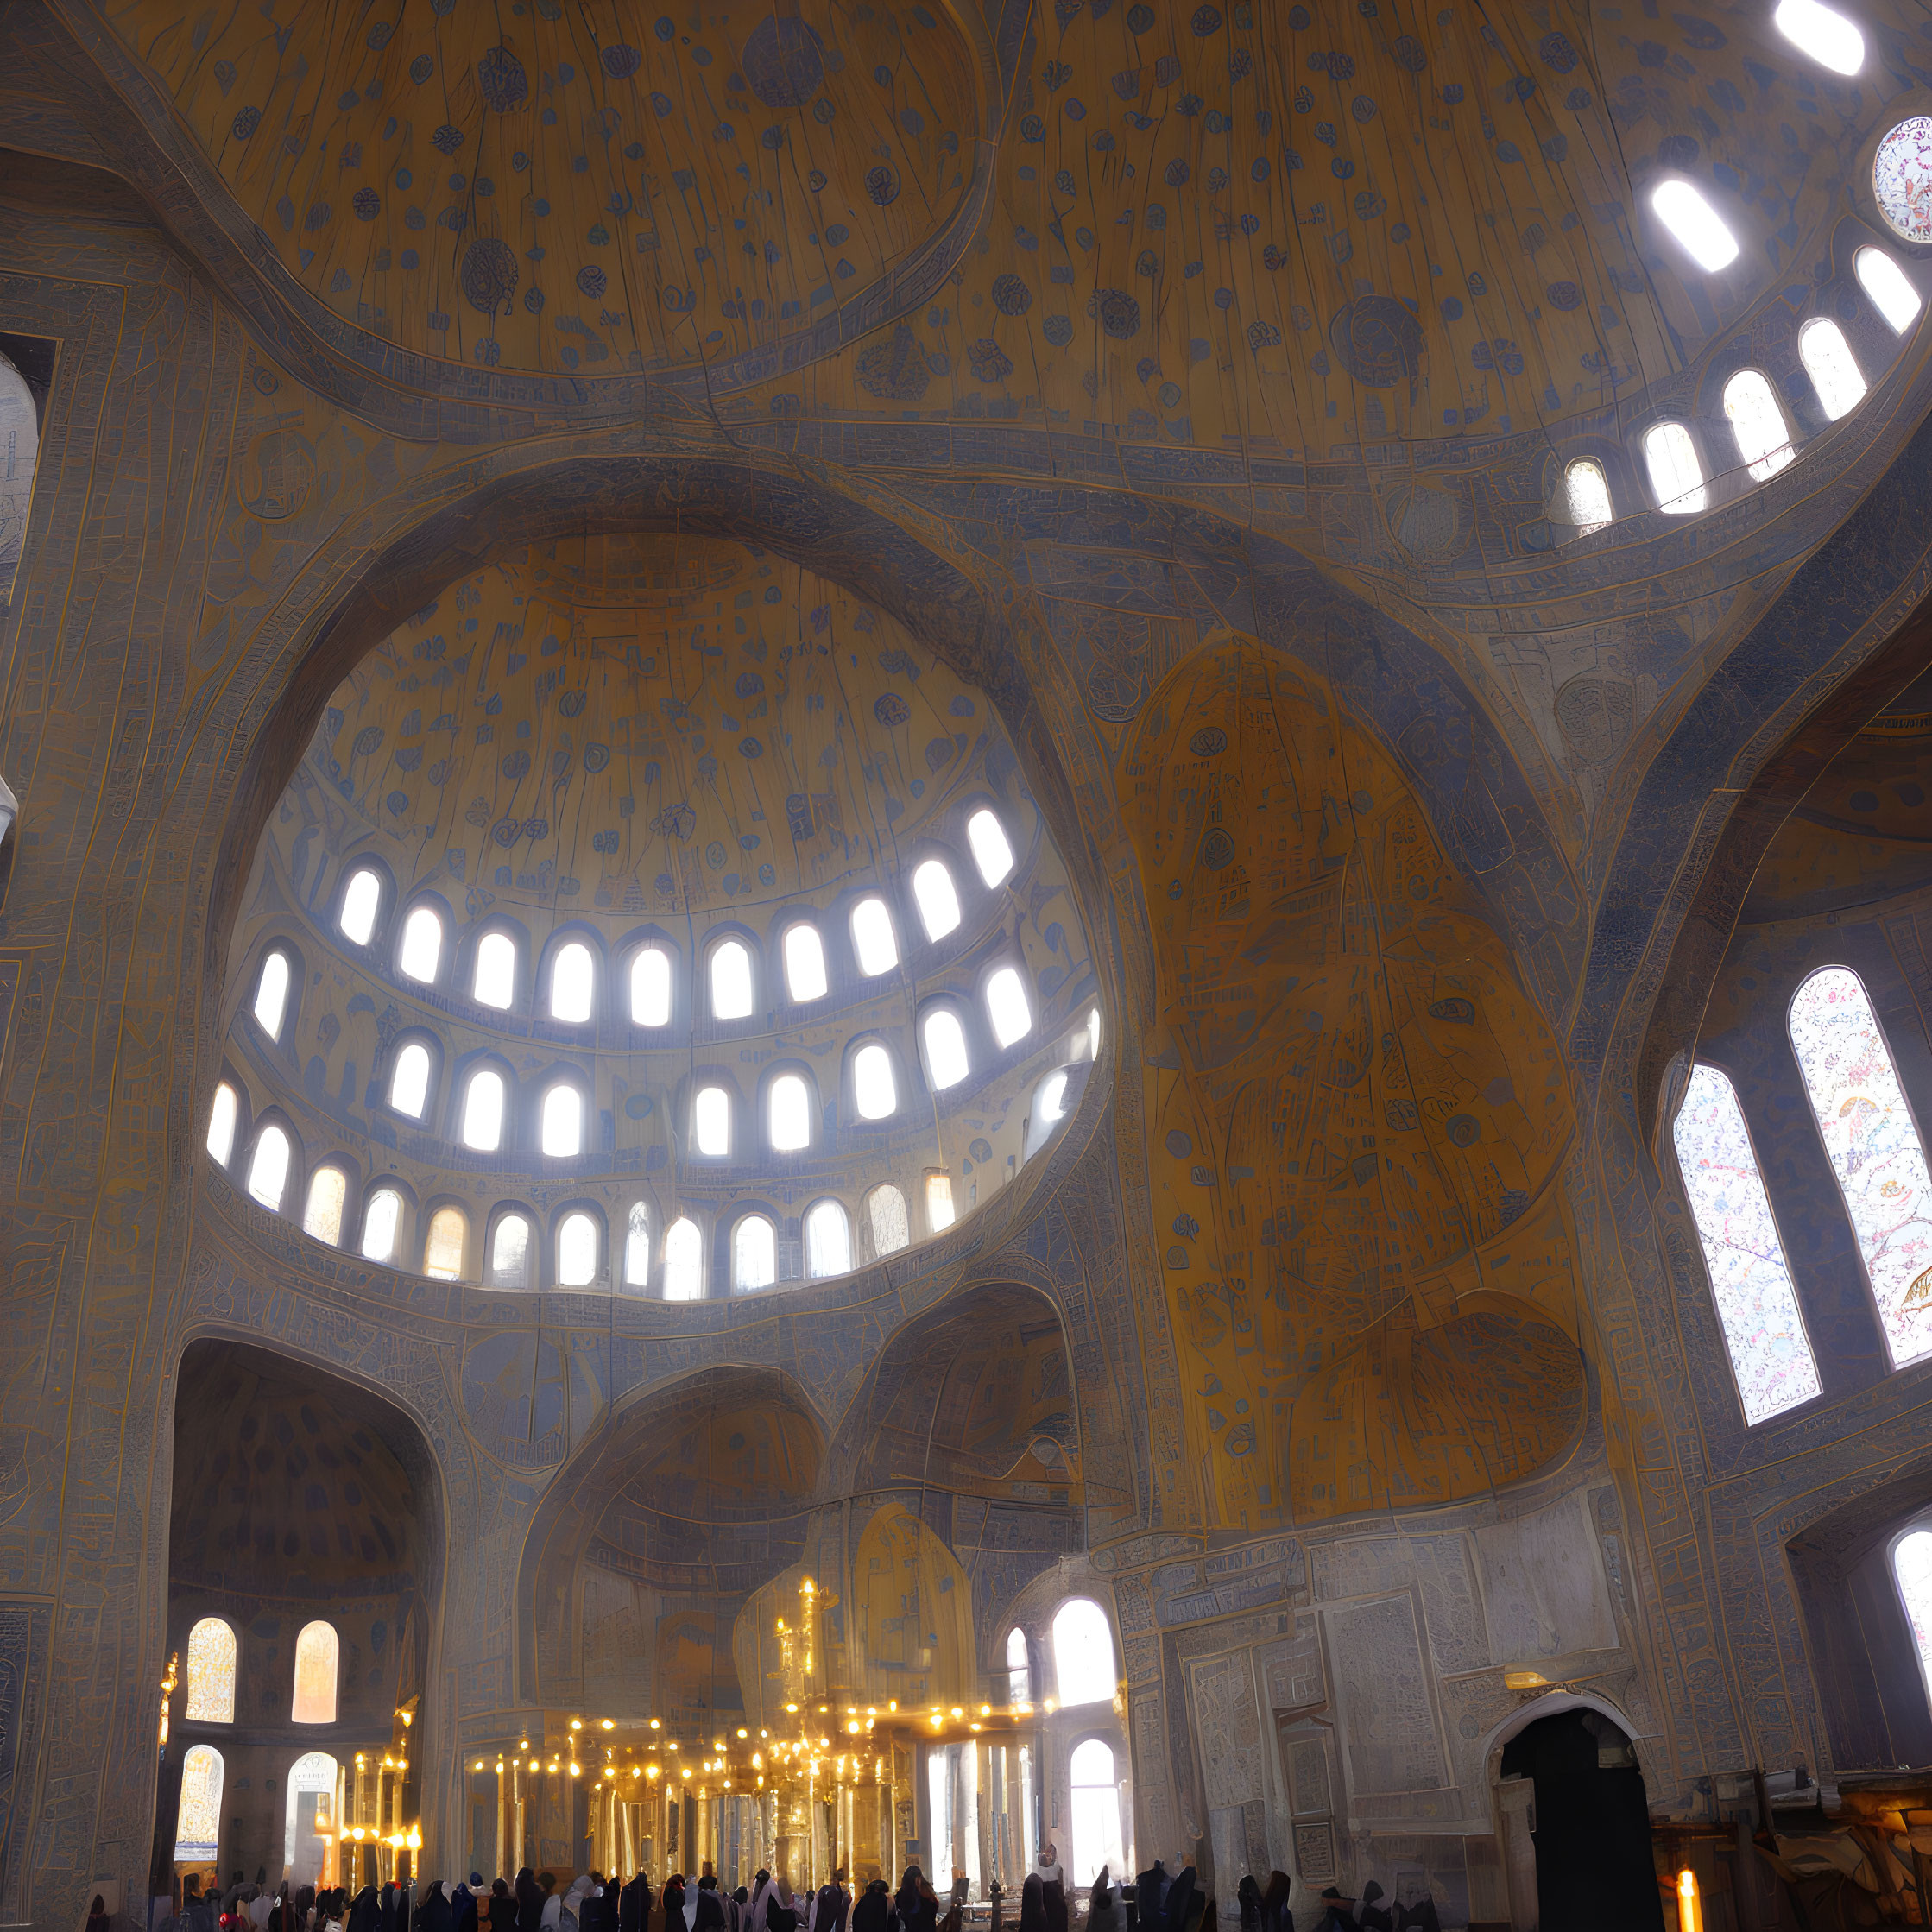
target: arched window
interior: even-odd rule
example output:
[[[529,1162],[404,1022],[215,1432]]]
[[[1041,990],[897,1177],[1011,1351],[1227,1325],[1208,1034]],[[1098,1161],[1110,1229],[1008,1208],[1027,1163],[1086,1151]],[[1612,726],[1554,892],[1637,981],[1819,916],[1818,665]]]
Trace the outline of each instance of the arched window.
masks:
[[[279,1127],[272,1124],[262,1129],[256,1137],[248,1178],[249,1192],[260,1204],[279,1212],[290,1165],[291,1150],[287,1134]]]
[[[968,1077],[969,1061],[963,1030],[957,1013],[947,1007],[938,1007],[929,1011],[920,1024],[930,1083],[936,1091],[947,1089]]]
[[[658,1028],[668,1024],[671,1009],[671,964],[669,956],[661,947],[646,946],[633,957],[630,970],[631,1014],[635,1024]]]
[[[9,358],[0,353],[0,599],[9,595],[22,553],[31,507],[31,496],[37,461],[39,417],[32,389]]]
[[[200,1865],[214,1861],[218,1853],[224,1768],[221,1754],[208,1744],[196,1744],[184,1756],[174,1853],[175,1862]]]
[[[552,961],[550,994],[551,1016],[569,1023],[584,1023],[591,1018],[595,986],[594,960],[589,946],[573,939],[559,948]]]
[[[472,1074],[465,1092],[462,1137],[464,1146],[478,1151],[496,1151],[501,1145],[505,1100],[505,1085],[500,1074],[487,1068]]]
[[[913,894],[929,940],[935,941],[957,929],[961,922],[961,912],[957,891],[948,868],[938,859],[929,859],[916,868],[912,878]]]
[[[881,1184],[867,1196],[866,1206],[875,1253],[881,1256],[901,1250],[910,1244],[909,1217],[906,1200],[900,1189],[889,1184]]]
[[[1916,319],[1923,306],[1920,295],[1893,257],[1881,249],[1867,245],[1858,249],[1854,256],[1854,272],[1866,294],[1894,332],[1902,334]]]
[[[647,1285],[649,1271],[649,1234],[648,1210],[646,1203],[637,1202],[629,1209],[627,1227],[624,1271],[625,1285],[641,1289]]]
[[[1799,332],[1799,355],[1827,417],[1837,421],[1854,408],[1866,393],[1866,382],[1844,336],[1835,322],[1820,317],[1805,324]]]
[[[327,1165],[316,1171],[311,1179],[304,1215],[304,1231],[314,1238],[333,1246],[339,1243],[346,1192],[346,1176],[341,1168]]]
[[[288,955],[278,950],[268,953],[263,961],[252,1008],[256,1022],[271,1039],[279,1038],[286,1013],[290,982]]]
[[[1775,1221],[1737,1096],[1727,1076],[1712,1066],[1695,1066],[1673,1127],[1673,1140],[1747,1424],[1756,1424],[1819,1394],[1821,1386]]]
[[[393,1070],[388,1102],[394,1110],[414,1119],[420,1119],[426,1108],[432,1064],[426,1047],[420,1041],[409,1041],[400,1050]]]
[[[852,908],[850,927],[855,950],[861,972],[867,977],[875,977],[894,969],[899,961],[898,947],[890,912],[883,899],[874,896],[862,900]]]
[[[824,997],[829,988],[822,938],[815,926],[801,922],[787,928],[781,943],[788,995],[793,1002],[807,1002]]]
[[[680,1217],[667,1231],[665,1243],[663,1297],[668,1301],[688,1301],[704,1297],[703,1240],[697,1225],[687,1217]]]
[[[1894,1547],[1892,1557],[1895,1576],[1916,1643],[1922,1672],[1926,1679],[1929,1691],[1932,1691],[1932,1532],[1920,1528],[1901,1537]]]
[[[386,1188],[375,1191],[365,1208],[362,1253],[364,1258],[381,1263],[389,1263],[395,1259],[402,1212],[402,1199],[395,1190]]]
[[[867,1120],[888,1118],[896,1109],[896,1084],[891,1056],[883,1045],[875,1041],[864,1044],[853,1057],[852,1070],[855,1102],[860,1118]]]
[[[1686,427],[1680,423],[1666,422],[1655,425],[1643,437],[1642,447],[1651,486],[1660,510],[1670,515],[1689,515],[1702,511],[1708,505],[1708,495],[1695,445]]]
[[[748,1018],[754,1010],[752,961],[748,947],[736,939],[725,939],[712,949],[709,961],[711,1012],[715,1019],[729,1020]]]
[[[328,1842],[317,1829],[319,1818],[326,1828],[331,1815],[339,1766],[331,1754],[312,1751],[297,1758],[290,1768],[286,1781],[285,1861],[287,1880],[294,1887],[319,1884],[323,1874]]]
[[[584,1104],[579,1090],[566,1083],[559,1083],[548,1089],[543,1099],[540,1121],[540,1149],[545,1157],[570,1158],[578,1155],[582,1148]]]
[[[986,983],[986,1003],[996,1039],[1002,1049],[1008,1047],[1032,1031],[1032,1020],[1025,988],[1018,969],[1009,965],[995,971]]]
[[[443,941],[443,922],[432,908],[420,905],[411,911],[405,922],[399,957],[400,969],[407,976],[420,982],[433,983],[439,969]]]
[[[1089,1599],[1074,1598],[1063,1604],[1056,1613],[1051,1630],[1058,1703],[1064,1708],[1109,1701],[1115,1695],[1116,1672],[1111,1630],[1102,1609]]]
[[[230,1724],[234,1720],[238,1645],[233,1628],[220,1618],[207,1617],[195,1623],[189,1634],[186,1670],[186,1719],[199,1721]]]
[[[1001,822],[990,809],[982,807],[969,817],[967,830],[969,848],[986,886],[990,888],[998,887],[1013,869],[1014,856]]]
[[[701,1088],[696,1095],[693,1108],[693,1135],[698,1153],[707,1158],[725,1159],[730,1152],[730,1099],[725,1089],[716,1085]]]
[[[1816,0],[1781,0],[1772,17],[1779,31],[1808,55],[1834,73],[1847,76],[1856,74],[1862,66],[1865,53],[1863,35],[1849,18]]]
[[[212,1108],[205,1145],[209,1154],[225,1168],[232,1150],[237,1121],[238,1104],[236,1092],[227,1082],[218,1084]]]
[[[754,1291],[772,1286],[776,1279],[775,1232],[771,1221],[760,1215],[745,1215],[737,1221],[732,1234],[732,1285],[735,1291]]]
[[[790,1152],[806,1149],[811,1144],[811,1094],[805,1078],[794,1073],[780,1074],[772,1082],[767,1095],[769,1140],[773,1151]]]
[[[1016,1626],[1008,1634],[1006,1647],[1006,1658],[1007,1669],[1007,1697],[1009,1704],[1018,1706],[1032,1702],[1031,1671],[1026,1638],[1023,1630]]]
[[[852,1265],[849,1223],[843,1206],[837,1200],[826,1199],[817,1203],[807,1213],[804,1227],[807,1275],[815,1279],[835,1277],[850,1272]]]
[[[1885,1036],[1858,975],[1843,967],[1815,972],[1801,985],[1790,1004],[1789,1026],[1794,1052],[1854,1231],[1895,1367],[1932,1353],[1932,1186],[1919,1133],[1898,1081]]]
[[[1124,1868],[1120,1797],[1113,1750],[1102,1739],[1087,1739],[1074,1748],[1070,1763],[1072,1820],[1072,1862],[1067,1877],[1076,1885],[1092,1885],[1102,1866],[1114,1870]]]
[[[326,1621],[314,1620],[303,1626],[296,1639],[291,1721],[296,1723],[331,1724],[336,1720],[339,1644],[336,1629]]]
[[[499,1216],[492,1231],[489,1267],[489,1285],[495,1288],[520,1289],[527,1286],[531,1228],[528,1220],[519,1213],[506,1213]]]
[[[938,1234],[953,1225],[955,1215],[953,1193],[950,1175],[933,1171],[925,1176],[925,1205],[929,1233]]]
[[[565,1215],[558,1231],[557,1279],[560,1286],[578,1287],[591,1285],[598,1272],[599,1243],[597,1222],[590,1214],[579,1210]]]
[[[508,1010],[515,996],[517,957],[515,941],[505,932],[493,931],[483,935],[477,948],[472,991],[477,1001],[500,1010]]]
[[[1607,526],[1614,519],[1606,475],[1601,464],[1594,458],[1583,458],[1572,460],[1566,467],[1565,478],[1569,518],[1580,535],[1586,535]]]
[[[338,929],[355,944],[366,945],[372,936],[382,899],[382,881],[376,871],[365,867],[353,872],[344,891],[338,916]]]
[[[1685,252],[1706,272],[1720,271],[1736,260],[1740,250],[1736,237],[1703,195],[1689,182],[1673,179],[1660,184],[1651,195],[1651,205],[1661,222]]]
[[[1748,475],[1755,481],[1765,481],[1795,459],[1787,426],[1768,380],[1758,369],[1745,369],[1735,373],[1727,383],[1723,394],[1724,407]]]
[[[426,1241],[424,1274],[436,1279],[454,1280],[461,1278],[468,1223],[462,1209],[446,1205],[432,1215]]]

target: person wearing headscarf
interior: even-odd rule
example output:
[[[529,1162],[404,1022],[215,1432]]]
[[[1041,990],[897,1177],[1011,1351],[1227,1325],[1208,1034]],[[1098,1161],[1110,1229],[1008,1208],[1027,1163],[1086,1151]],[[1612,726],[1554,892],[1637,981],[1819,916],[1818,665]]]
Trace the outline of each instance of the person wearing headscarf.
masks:
[[[1019,1932],[1048,1932],[1044,1898],[1045,1885],[1036,1871],[1028,1874],[1023,1885]]]
[[[853,1902],[845,1885],[848,1872],[842,1866],[836,1871],[827,1884],[820,1887],[812,1903],[810,1932],[845,1932]]]
[[[1261,1899],[1261,1932],[1294,1932],[1293,1915],[1290,1908],[1291,1881],[1279,1868],[1271,1871],[1269,1880]]]
[[[593,1873],[584,1873],[575,1878],[563,1897],[559,1916],[559,1923],[563,1932],[578,1932],[583,1926],[584,1910],[597,1889]]]
[[[1370,1878],[1364,1886],[1357,1920],[1362,1932],[1395,1932],[1393,1917],[1389,1909],[1379,1903],[1384,1896],[1383,1889],[1378,1881]]]
[[[444,1895],[442,1880],[431,1880],[412,1916],[411,1932],[453,1932],[453,1916],[451,1903]]]
[[[748,1887],[742,1884],[730,1893],[728,1904],[728,1913],[730,1932],[745,1932],[748,1923],[750,1896]]]
[[[477,1922],[481,1908],[479,1895],[482,1880],[479,1873],[471,1872],[466,1880],[457,1887],[451,1896],[451,1932],[477,1932]]]
[[[1261,1897],[1259,1885],[1252,1874],[1243,1874],[1237,1887],[1237,1899],[1240,1924],[1243,1932],[1260,1932]]]
[[[1349,1908],[1354,1902],[1332,1885],[1321,1891],[1320,1898],[1323,1915],[1317,1923],[1316,1932],[1359,1932],[1358,1923]]]
[[[518,1932],[518,1908],[516,1900],[505,1879],[499,1878],[492,1881],[487,1909],[488,1932]],[[478,1932],[483,1932],[486,1914],[480,1905]]]
[[[916,1863],[907,1866],[900,1890],[893,1898],[893,1914],[900,1932],[936,1932],[938,1912],[936,1897],[919,1866]]]
[[[1064,1883],[1049,1878],[1044,1879],[1042,1887],[1043,1904],[1048,1932],[1070,1932],[1070,1912],[1066,1889]]]
[[[346,1932],[378,1932],[380,1909],[376,1888],[372,1885],[365,1885],[357,1895],[350,1908]]]
[[[1405,1904],[1398,1897],[1395,1915],[1398,1932],[1441,1932],[1440,1922],[1431,1888],[1424,1881],[1417,1896]]]
[[[1041,1847],[1037,1855],[1035,1868],[1044,1885],[1058,1881],[1064,1890],[1066,1875],[1059,1859],[1057,1845],[1051,1840]]]
[[[617,1932],[618,1892],[616,1886],[599,1872],[593,1871],[591,1889],[580,1910],[580,1919],[585,1932]]]
[[[681,1874],[673,1873],[666,1882],[661,1898],[662,1919],[662,1932],[678,1932],[684,1922],[685,1892],[684,1880]]]
[[[1168,1891],[1162,1910],[1165,1932],[1188,1932],[1190,1916],[1195,1902],[1197,1883],[1196,1868],[1190,1865],[1184,1868],[1174,1879]]]
[[[653,1902],[647,1872],[641,1869],[620,1890],[618,1903],[618,1932],[648,1932],[648,1922]]]
[[[891,1911],[889,1889],[884,1878],[875,1878],[868,1884],[854,1906],[851,1922],[852,1932],[887,1932]]]
[[[698,1880],[694,1924],[696,1932],[725,1932],[727,1919],[723,1900],[719,1892],[716,1877],[708,1872]]]
[[[1136,1923],[1145,1932],[1152,1932],[1159,1926],[1162,1910],[1171,1880],[1163,1860],[1157,1859],[1149,1870],[1138,1875],[1135,1883],[1137,1910]]]
[[[513,1892],[516,1906],[515,1932],[540,1932],[545,1895],[542,1889],[537,1883],[532,1868],[527,1866],[519,1869],[514,1882]]]
[[[766,1923],[769,1932],[799,1932],[799,1913],[786,1878],[781,1874],[774,1878],[767,1895],[766,1907]]]
[[[1121,1889],[1111,1883],[1110,1868],[1103,1865],[1091,1888],[1086,1932],[1126,1932],[1126,1916]]]

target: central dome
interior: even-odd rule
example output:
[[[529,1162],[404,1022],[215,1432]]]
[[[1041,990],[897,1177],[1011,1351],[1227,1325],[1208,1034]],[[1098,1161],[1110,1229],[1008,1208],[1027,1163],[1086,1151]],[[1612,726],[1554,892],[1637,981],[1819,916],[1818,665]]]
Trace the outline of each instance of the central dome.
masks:
[[[262,1201],[370,1259],[499,1287],[596,1285],[688,1298],[838,1273],[944,1229],[1009,1178],[1072,1107],[1100,1036],[1090,960],[1067,881],[990,704],[891,618],[791,562],[719,540],[634,534],[536,546],[451,585],[369,653],[337,691],[257,851],[230,983],[230,1054],[210,1148]]]

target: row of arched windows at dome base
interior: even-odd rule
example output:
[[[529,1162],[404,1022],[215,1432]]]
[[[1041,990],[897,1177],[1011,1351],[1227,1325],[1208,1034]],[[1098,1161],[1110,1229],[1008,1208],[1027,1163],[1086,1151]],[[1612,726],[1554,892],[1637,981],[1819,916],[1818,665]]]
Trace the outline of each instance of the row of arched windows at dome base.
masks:
[[[1932,1175],[1886,1035],[1860,978],[1848,968],[1833,965],[1815,972],[1796,988],[1787,1012],[1790,1044],[1849,1221],[1893,1368],[1932,1354]],[[1702,1062],[1693,1068],[1673,1128],[1673,1141],[1747,1425],[1760,1424],[1821,1394],[1822,1386],[1771,1200],[1735,1090],[1724,1071]]]
[[[284,1874],[294,1888],[319,1882],[324,1872],[328,1840],[323,1834],[332,1817],[341,1766],[331,1753],[312,1750],[295,1758],[283,1776],[285,1839]],[[183,1757],[174,1854],[176,1864],[212,1864],[218,1855],[226,1766],[221,1752],[209,1743],[196,1743]]]
[[[703,1005],[693,997],[687,1010],[725,1023],[751,1020],[760,1007],[761,965],[749,937],[729,927],[701,948]],[[544,1016],[564,1024],[589,1024],[597,1015],[600,962],[588,937],[570,937],[551,949],[536,978]],[[849,906],[843,939],[859,982],[880,979],[900,966],[905,921],[882,891],[868,891]],[[669,1026],[680,1001],[674,951],[668,942],[648,938],[631,950],[622,969],[629,1022],[641,1029]],[[482,1007],[508,1012],[524,994],[524,969],[517,936],[499,926],[486,926],[468,948],[468,994]],[[402,977],[425,986],[440,986],[450,966],[446,916],[433,900],[420,897],[403,915],[395,944],[395,968]],[[826,998],[833,984],[824,934],[814,919],[801,916],[785,925],[779,937],[784,1001],[803,1007]],[[353,946],[375,945],[393,888],[376,867],[364,862],[347,871],[336,900],[336,928]],[[951,867],[935,856],[913,867],[911,893],[925,944],[934,944],[960,929],[963,918],[962,897]],[[1016,861],[1004,826],[991,808],[982,806],[967,818],[967,839],[985,892],[994,892],[1012,874]],[[279,968],[266,966],[254,1003],[256,1019],[273,1038],[280,1035],[292,985],[286,957]]]
[[[825,1138],[815,1077],[802,1063],[781,1063],[763,1078],[755,1101],[748,1102],[731,1087],[700,1077],[689,1089],[685,1148],[695,1158],[721,1161],[740,1157],[742,1145],[755,1139],[771,1153],[807,1152]],[[573,1159],[584,1152],[590,1103],[586,1076],[558,1076],[544,1088],[533,1120],[519,1121],[515,1076],[505,1064],[470,1063],[454,1084],[461,1089],[446,1122],[462,1148],[487,1154],[531,1140],[545,1159]],[[968,1005],[944,993],[925,1002],[916,1024],[925,1089],[933,1096],[959,1087],[974,1071],[975,1044],[988,1059],[1007,1053],[1034,1031],[1032,1002],[1020,968],[1003,963],[987,972],[982,989],[983,1024]],[[845,1053],[838,1095],[852,1118],[869,1125],[892,1120],[918,1094],[892,1048],[881,1038],[860,1035]],[[404,1032],[389,1054],[384,1100],[390,1113],[404,1121],[426,1123],[444,1111],[436,1102],[443,1044],[422,1028]],[[278,947],[268,951],[260,970],[253,1011],[273,1039],[283,1026],[291,969],[287,953]],[[208,1150],[225,1165],[237,1124],[236,1099],[230,1089],[211,1114]],[[287,1172],[285,1148],[272,1152],[257,1194],[280,1186]],[[1090,1055],[1098,1054],[1098,1009],[1089,1015]]]
[[[897,1184],[880,1183],[862,1196],[858,1229],[843,1201],[825,1196],[810,1205],[785,1243],[773,1217],[750,1206],[716,1221],[710,1234],[690,1213],[675,1216],[655,1241],[649,1205],[637,1201],[628,1209],[616,1254],[602,1207],[588,1201],[552,1213],[548,1258],[543,1254],[538,1215],[517,1203],[501,1203],[486,1216],[481,1249],[473,1251],[471,1216],[452,1203],[434,1207],[422,1223],[400,1184],[379,1181],[362,1204],[359,1233],[347,1228],[350,1182],[346,1169],[331,1162],[316,1168],[308,1183],[301,1222],[306,1234],[337,1247],[352,1232],[365,1260],[408,1268],[420,1253],[420,1272],[439,1280],[478,1280],[491,1288],[616,1286],[675,1301],[704,1298],[710,1269],[709,1242],[725,1241],[727,1279],[732,1291],[763,1290],[786,1279],[828,1279],[908,1247],[915,1238],[915,1210]],[[281,1209],[293,1159],[289,1133],[271,1121],[256,1133],[245,1184],[253,1198],[275,1212]],[[952,1226],[960,1210],[950,1171],[925,1171],[915,1196],[919,1238],[936,1236]],[[1066,1117],[1067,1069],[1047,1073],[1035,1089],[1027,1149],[1030,1155]],[[231,1153],[237,1099],[225,1082],[218,1089],[208,1149],[221,1165]]]

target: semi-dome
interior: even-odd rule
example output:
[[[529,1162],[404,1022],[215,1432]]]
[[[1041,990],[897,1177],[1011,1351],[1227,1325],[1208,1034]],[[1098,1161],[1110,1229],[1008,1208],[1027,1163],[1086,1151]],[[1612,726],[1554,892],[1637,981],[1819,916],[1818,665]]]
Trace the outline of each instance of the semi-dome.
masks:
[[[721,540],[635,534],[536,546],[451,585],[369,653],[337,690],[261,843],[230,957],[229,1059],[209,1146],[258,1199],[369,1259],[499,1287],[603,1285],[682,1299],[837,1274],[941,1232],[1009,1180],[1072,1109],[1101,1038],[1093,972],[1069,883],[992,704],[892,618],[797,565]]]

